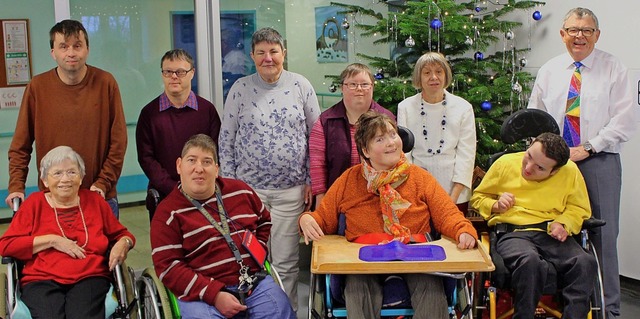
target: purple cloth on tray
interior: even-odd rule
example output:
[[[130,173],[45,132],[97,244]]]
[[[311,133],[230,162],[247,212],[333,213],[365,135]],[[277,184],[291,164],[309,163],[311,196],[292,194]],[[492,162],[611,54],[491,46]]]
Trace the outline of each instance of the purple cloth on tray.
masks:
[[[440,246],[436,245],[407,245],[398,241],[393,241],[383,245],[374,245],[361,247],[359,251],[359,259],[366,261],[443,261],[446,257],[444,249]]]

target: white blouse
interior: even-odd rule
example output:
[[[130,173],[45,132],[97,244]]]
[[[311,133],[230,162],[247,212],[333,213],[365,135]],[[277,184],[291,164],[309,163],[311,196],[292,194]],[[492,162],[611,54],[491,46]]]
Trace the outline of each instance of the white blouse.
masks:
[[[405,99],[399,103],[397,121],[398,125],[406,127],[414,133],[415,143],[413,150],[406,157],[413,163],[429,171],[446,191],[451,194],[454,183],[459,183],[465,186],[458,199],[457,203],[467,202],[471,196],[471,184],[475,161],[476,143],[475,118],[471,104],[462,98],[445,91],[445,103],[430,104],[423,101],[420,93]]]

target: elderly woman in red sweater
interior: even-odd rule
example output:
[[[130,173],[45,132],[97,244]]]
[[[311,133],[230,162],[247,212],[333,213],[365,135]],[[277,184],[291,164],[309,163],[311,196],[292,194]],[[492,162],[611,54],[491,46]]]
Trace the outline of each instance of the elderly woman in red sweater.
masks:
[[[58,146],[50,151],[43,157],[40,167],[40,178],[48,190],[34,193],[27,198],[13,218],[11,224],[0,240],[0,255],[13,257],[24,262],[21,281],[22,299],[29,309],[33,318],[105,318],[105,299],[112,279],[111,270],[125,259],[130,249],[134,246],[135,238],[114,216],[108,203],[96,192],[80,188],[85,172],[85,165],[81,157],[69,146]],[[107,256],[107,250],[111,246],[111,252]]]
[[[396,123],[385,115],[370,111],[361,116],[356,125],[355,139],[358,151],[363,160],[343,173],[330,188],[316,211],[304,213],[299,219],[299,224],[307,244],[311,240],[319,240],[326,234],[336,233],[338,228],[338,214],[344,212],[346,219],[346,240],[374,244],[395,240],[406,242],[422,240],[424,233],[431,233],[430,221],[442,235],[457,239],[459,249],[469,249],[475,247],[477,234],[472,225],[457,208],[446,192],[426,170],[407,162],[402,150],[402,141],[398,135]],[[348,314],[356,318],[379,318],[382,305],[382,283],[384,276],[376,275],[347,275],[344,295]],[[414,318],[448,318],[447,305],[441,278],[425,274],[403,274],[411,295],[411,302],[415,312]]]

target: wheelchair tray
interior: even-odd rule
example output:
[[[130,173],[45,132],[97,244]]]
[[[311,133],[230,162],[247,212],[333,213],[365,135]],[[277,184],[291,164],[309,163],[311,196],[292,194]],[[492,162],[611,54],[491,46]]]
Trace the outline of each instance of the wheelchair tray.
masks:
[[[359,259],[366,261],[440,261],[445,260],[446,256],[444,249],[440,246],[436,245],[408,245],[395,240],[382,245],[372,245],[361,247],[359,251]]]
[[[454,273],[471,272],[489,272],[496,269],[484,247],[478,243],[477,248],[465,250],[459,249],[454,241],[445,237],[436,241],[424,244],[415,244],[410,246],[414,247],[423,245],[441,247],[444,251],[444,259],[438,260],[394,261],[364,261],[360,259],[360,248],[372,246],[348,242],[344,236],[334,235],[326,235],[321,240],[313,242],[311,261],[311,272],[315,274],[377,274],[400,273],[419,273],[442,272]]]

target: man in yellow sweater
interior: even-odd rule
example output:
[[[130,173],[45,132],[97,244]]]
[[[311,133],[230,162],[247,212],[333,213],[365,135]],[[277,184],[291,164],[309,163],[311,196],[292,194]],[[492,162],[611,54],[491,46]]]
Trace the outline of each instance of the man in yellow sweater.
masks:
[[[542,133],[526,151],[502,156],[493,164],[472,196],[470,203],[498,232],[497,253],[504,259],[505,265],[512,274],[511,285],[515,292],[515,310],[514,319],[534,317],[536,306],[542,294],[549,265],[556,268],[559,277],[564,303],[563,318],[585,318],[590,309],[589,299],[596,276],[597,267],[595,258],[583,250],[577,242],[569,237],[580,232],[583,220],[591,216],[590,205],[584,180],[575,163],[568,161],[570,152],[562,137],[551,133]]]

